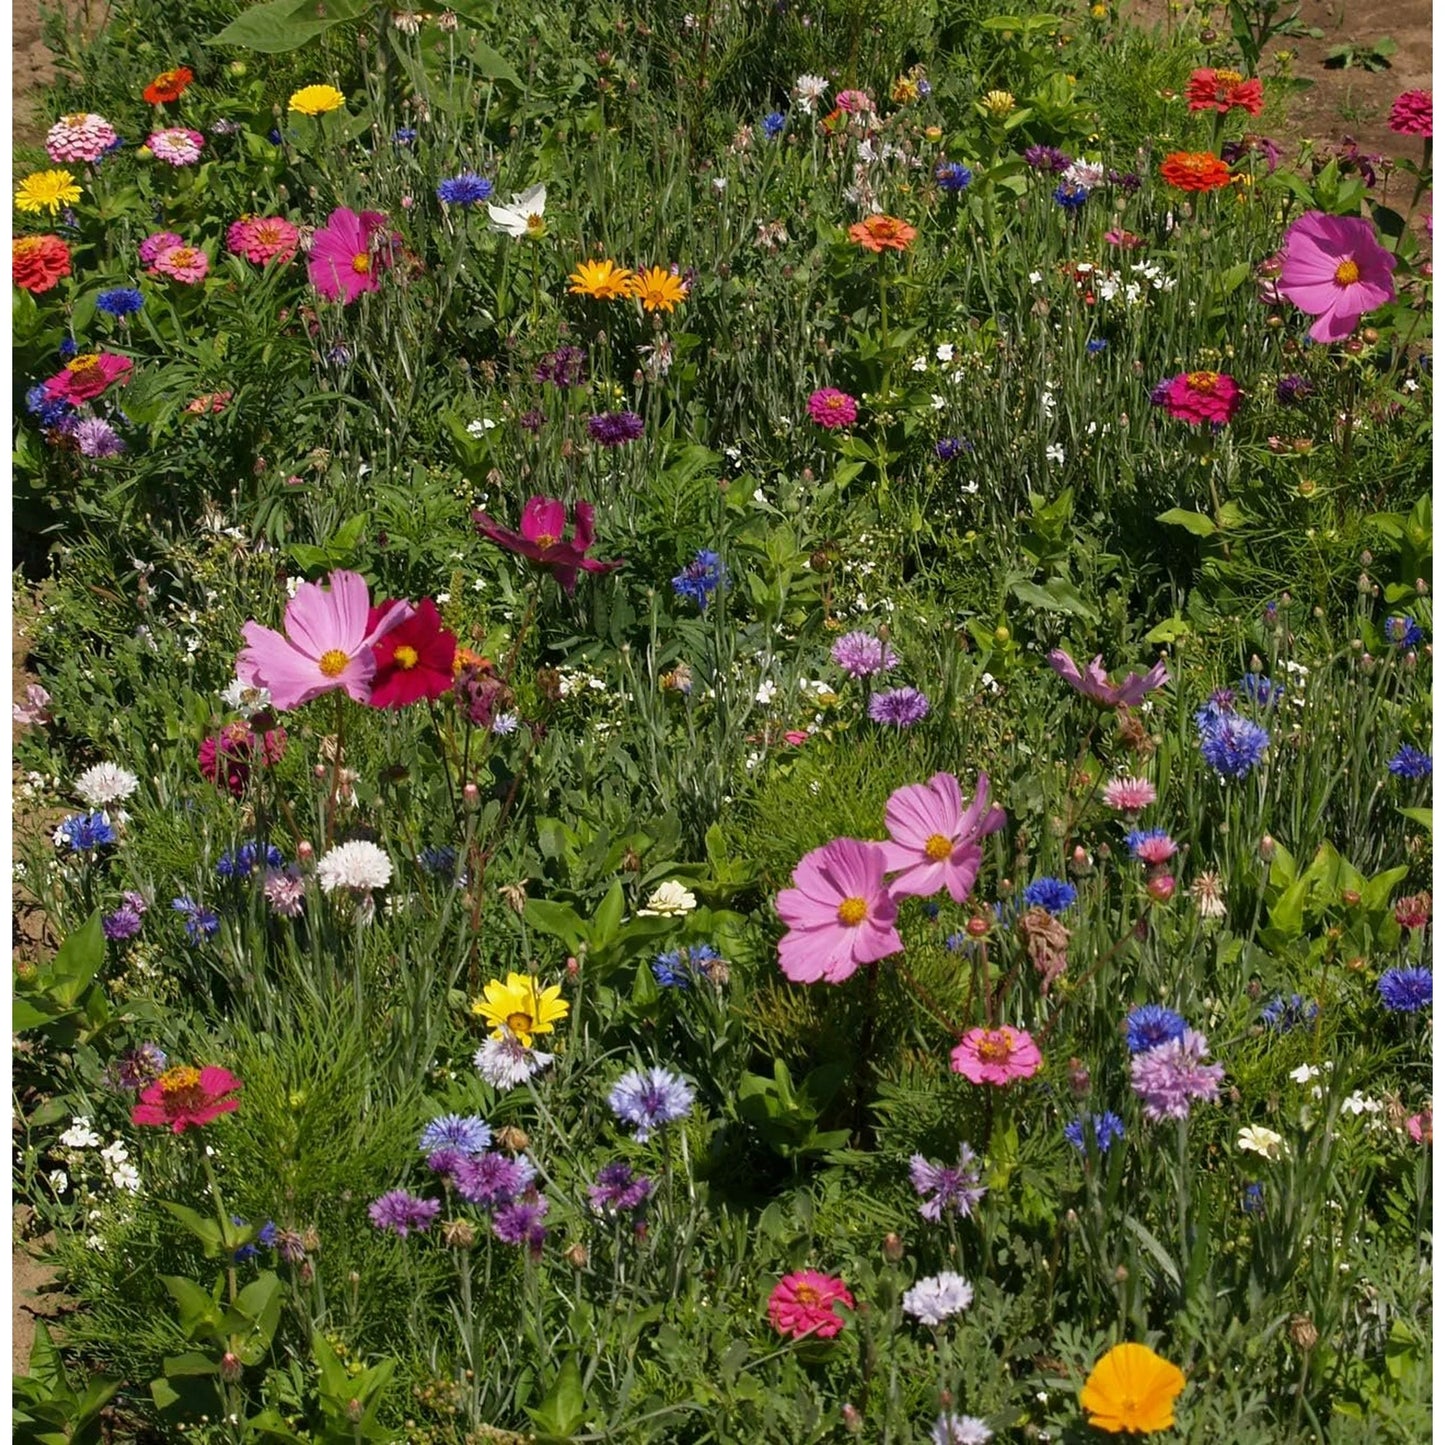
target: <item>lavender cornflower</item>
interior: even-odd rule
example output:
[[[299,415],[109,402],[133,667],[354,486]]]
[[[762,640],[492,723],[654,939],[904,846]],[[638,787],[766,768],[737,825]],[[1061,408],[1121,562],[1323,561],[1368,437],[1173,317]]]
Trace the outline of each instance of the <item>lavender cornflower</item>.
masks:
[[[1110,1110],[1099,1114],[1075,1119],[1065,1126],[1063,1131],[1066,1139],[1081,1153],[1085,1153],[1084,1125],[1091,1117],[1097,1146],[1100,1153],[1106,1153],[1114,1139],[1123,1139],[1125,1132],[1123,1121]]]
[[[1050,877],[1043,877],[1030,883],[1023,891],[1023,901],[1032,907],[1040,907],[1053,915],[1057,915],[1073,905],[1077,898],[1077,889],[1064,880]]]
[[[930,710],[929,699],[920,691],[910,686],[873,694],[869,701],[868,714],[871,720],[882,725],[893,726],[901,730],[913,726],[927,716]]]
[[[619,1120],[634,1125],[633,1138],[639,1142],[646,1142],[654,1129],[684,1118],[691,1110],[695,1097],[693,1088],[682,1078],[659,1066],[644,1070],[633,1070],[623,1075],[608,1096],[609,1105]]]
[[[448,1184],[454,1186],[459,1182],[471,1161],[469,1154],[456,1147],[448,1145],[435,1149],[426,1157],[426,1167]]]
[[[993,1439],[993,1432],[983,1419],[974,1416],[945,1412],[935,1421],[930,1434],[931,1445],[985,1445]]]
[[[1187,1022],[1180,1014],[1162,1005],[1147,1003],[1131,1009],[1126,1020],[1126,1042],[1131,1054],[1137,1054],[1157,1047],[1165,1043],[1182,1038],[1187,1028]]]
[[[219,920],[216,914],[187,896],[182,896],[173,900],[171,906],[174,911],[185,915],[185,928],[188,939],[195,944],[215,936],[219,929]]]
[[[1298,374],[1288,374],[1278,380],[1275,388],[1277,401],[1284,406],[1291,406],[1300,404],[1314,394],[1315,390],[1314,384],[1308,379]]]
[[[1237,779],[1246,776],[1262,759],[1269,745],[1270,735],[1265,728],[1238,714],[1229,714],[1200,729],[1200,748],[1205,761],[1224,778]]]
[[[1056,147],[1040,145],[1032,145],[1023,152],[1023,156],[1028,165],[1035,170],[1046,170],[1060,175],[1072,162],[1072,158]]]
[[[1387,1010],[1394,1012],[1414,1012],[1429,1006],[1432,1001],[1433,983],[1432,970],[1427,967],[1411,966],[1387,970],[1378,980],[1377,989],[1382,1003]]]
[[[693,561],[687,565],[681,573],[672,579],[672,585],[676,596],[690,598],[705,612],[711,593],[727,586],[727,575],[718,553],[704,549],[698,551]]]
[[[967,1309],[973,1301],[974,1293],[972,1285],[957,1273],[945,1271],[937,1275],[920,1280],[904,1293],[902,1304],[904,1312],[926,1325],[936,1326]]]
[[[935,180],[942,191],[955,194],[960,193],[967,188],[973,178],[973,172],[965,165],[956,162],[940,164],[935,172]]]
[[[145,1042],[108,1064],[104,1077],[106,1085],[116,1092],[138,1093],[161,1077],[167,1066],[167,1054],[153,1043]]]
[[[105,812],[94,812],[87,814],[77,814],[66,818],[55,831],[54,840],[57,846],[68,846],[73,854],[93,852],[116,843],[117,836]]]
[[[432,1119],[421,1132],[419,1147],[422,1152],[430,1152],[446,1147],[455,1148],[468,1155],[478,1154],[487,1149],[492,1137],[490,1127],[478,1116],[462,1116],[455,1114],[448,1114]]]
[[[652,1181],[643,1176],[637,1176],[626,1162],[618,1161],[606,1165],[600,1170],[595,1184],[588,1188],[588,1199],[596,1213],[616,1215],[641,1209],[651,1195],[653,1187]]]
[[[909,1168],[910,1178],[916,1193],[925,1199],[918,1210],[923,1219],[939,1222],[945,1210],[950,1210],[967,1219],[988,1190],[980,1182],[980,1171],[975,1161],[974,1153],[967,1143],[960,1143],[957,1166],[934,1164],[919,1154],[912,1155]]]
[[[111,941],[123,941],[131,938],[138,934],[142,926],[142,910],[138,910],[126,901],[102,919],[102,932],[105,938]]]
[[[1220,1063],[1205,1064],[1209,1047],[1205,1035],[1187,1027],[1182,1036],[1136,1055],[1131,1062],[1131,1079],[1133,1088],[1142,1101],[1145,1118],[1152,1122],[1187,1119],[1194,1100],[1217,1101],[1224,1068]]]
[[[534,1193],[525,1198],[499,1209],[493,1216],[492,1226],[494,1235],[504,1243],[519,1246],[525,1245],[534,1257],[540,1256],[546,1233],[542,1221],[548,1213],[549,1203],[545,1196]]]
[[[1407,744],[1403,744],[1387,764],[1388,771],[1398,777],[1414,780],[1431,777],[1433,768],[1431,756]]]
[[[613,447],[624,445],[641,437],[644,431],[644,422],[639,415],[629,410],[619,412],[597,414],[588,418],[587,428],[589,437],[599,445]]]
[[[1162,407],[1168,398],[1173,378],[1164,378],[1157,382],[1151,389],[1149,395],[1149,404]]]
[[[435,1220],[441,1209],[441,1201],[418,1198],[400,1188],[384,1194],[370,1204],[368,1211],[372,1224],[380,1230],[394,1232],[399,1238],[406,1238],[411,1231],[424,1232]]]
[[[868,632],[856,631],[844,635],[835,642],[831,650],[833,662],[851,677],[860,678],[890,670],[898,664],[899,658],[883,640]]]
[[[91,459],[104,459],[122,454],[126,449],[121,437],[108,422],[99,418],[87,418],[74,422],[68,429],[68,433],[82,456]]]
[[[470,172],[465,172],[456,177],[444,180],[435,188],[438,198],[445,203],[468,208],[487,200],[492,193],[493,187],[490,181]]]
[[[586,380],[587,358],[585,351],[575,346],[565,345],[543,357],[535,369],[534,377],[537,382],[550,384],[565,389],[583,384]]]
[[[488,1207],[496,1207],[510,1203],[532,1184],[536,1172],[534,1166],[523,1156],[511,1157],[494,1151],[482,1153],[473,1158],[457,1173],[456,1186],[458,1194],[469,1202]]]
[[[1275,996],[1261,1011],[1261,1022],[1270,1029],[1279,1032],[1287,1032],[1310,1023],[1317,1017],[1319,1011],[1317,1003],[1306,1000],[1296,992],[1287,999],[1280,995]]]

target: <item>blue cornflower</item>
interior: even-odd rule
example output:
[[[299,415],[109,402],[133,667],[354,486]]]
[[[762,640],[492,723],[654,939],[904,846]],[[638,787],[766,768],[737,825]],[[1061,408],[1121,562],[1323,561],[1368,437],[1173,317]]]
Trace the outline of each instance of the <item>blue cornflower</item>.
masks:
[[[78,352],[78,345],[72,336],[65,336],[60,342],[58,348],[58,355],[62,361],[67,361],[73,358]]]
[[[1267,677],[1248,673],[1237,682],[1237,690],[1259,706],[1267,708],[1277,704],[1284,694],[1284,687],[1280,684],[1275,684]]]
[[[1279,1032],[1285,1032],[1310,1023],[1315,1019],[1319,1011],[1317,1004],[1296,993],[1287,998],[1277,995],[1261,1011],[1261,1021],[1266,1027]]]
[[[1262,1213],[1264,1208],[1263,1184],[1255,1182],[1246,1186],[1241,1203],[1244,1212],[1255,1214]]]
[[[1429,1006],[1432,1001],[1433,982],[1431,969],[1427,967],[1410,966],[1387,970],[1378,981],[1377,988],[1384,1007],[1393,1012],[1414,1012]]]
[[[1101,1153],[1107,1152],[1113,1139],[1123,1139],[1125,1131],[1123,1121],[1110,1110],[1092,1117],[1097,1147]],[[1063,1132],[1067,1140],[1081,1153],[1086,1152],[1083,1130],[1084,1121],[1091,1116],[1075,1119],[1066,1125]]]
[[[224,878],[246,878],[263,867],[278,868],[283,867],[284,859],[281,851],[276,845],[261,845],[255,842],[248,842],[235,849],[224,854],[217,862],[215,870],[218,876]]]
[[[256,1258],[261,1248],[274,1249],[278,1235],[277,1227],[273,1221],[268,1220],[261,1228],[253,1242],[243,1245],[234,1252],[233,1258],[235,1262],[240,1263]],[[248,1222],[241,1216],[231,1215],[231,1224],[244,1228]]]
[[[429,873],[450,877],[454,874],[458,857],[457,849],[449,845],[429,846],[418,855],[417,862],[422,869]]]
[[[688,988],[696,975],[709,976],[712,965],[721,959],[717,950],[710,945],[704,944],[686,948],[681,948],[659,954],[652,964],[652,970],[657,981],[662,987]]]
[[[54,835],[57,846],[67,845],[72,853],[88,853],[117,843],[117,836],[105,812],[93,812],[88,814],[76,814],[64,819]]]
[[[174,898],[170,907],[175,911],[185,915],[185,928],[188,939],[195,944],[215,936],[219,929],[219,920],[216,914],[187,896]]]
[[[1077,897],[1077,888],[1063,880],[1050,877],[1045,877],[1033,881],[1023,891],[1023,899],[1030,906],[1043,908],[1051,914],[1057,915],[1074,904]]]
[[[955,162],[940,164],[935,172],[935,178],[941,190],[951,193],[961,193],[973,180],[973,172],[965,165]]]
[[[1147,1003],[1133,1008],[1126,1018],[1126,1042],[1131,1053],[1140,1053],[1170,1041],[1182,1038],[1187,1027],[1186,1020],[1178,1013],[1162,1005]]]
[[[45,428],[51,428],[60,425],[72,411],[71,403],[61,398],[49,398],[43,384],[31,388],[26,392],[25,403],[28,411],[35,416],[40,425]]]
[[[782,133],[786,125],[786,117],[780,112],[774,112],[770,113],[763,118],[762,126],[765,136],[770,139],[775,138]]]
[[[1086,344],[1086,352],[1090,355],[1096,355],[1105,350],[1108,344],[1107,340],[1103,338],[1092,338]]]
[[[1223,777],[1233,779],[1244,777],[1261,761],[1269,745],[1270,735],[1266,729],[1239,714],[1228,714],[1200,727],[1200,747],[1205,761]]]
[[[1076,211],[1083,206],[1089,195],[1088,188],[1073,185],[1067,182],[1062,182],[1054,189],[1053,198],[1057,204],[1069,211]]]
[[[633,1070],[623,1075],[608,1096],[609,1105],[619,1120],[634,1125],[633,1138],[639,1142],[646,1142],[654,1129],[686,1117],[694,1103],[694,1090],[684,1079],[659,1066],[644,1070]]]
[[[946,462],[953,460],[963,453],[973,451],[973,445],[964,437],[949,437],[941,439],[935,443],[935,453],[939,460]]]
[[[1397,777],[1412,779],[1431,777],[1433,766],[1431,756],[1407,744],[1403,744],[1387,765],[1389,771]]]
[[[490,1127],[478,1116],[464,1116],[449,1114],[435,1118],[425,1126],[420,1137],[419,1150],[428,1154],[444,1148],[456,1149],[467,1155],[475,1155],[487,1149],[493,1136]]]
[[[685,567],[682,573],[672,579],[675,595],[694,600],[701,610],[705,610],[710,596],[716,590],[727,586],[726,571],[722,564],[718,553],[704,549],[698,551],[694,560]]]
[[[961,930],[948,934],[944,941],[945,947],[948,951],[956,953],[966,948],[970,941],[969,935]]]
[[[1387,641],[1403,649],[1419,646],[1424,640],[1425,635],[1415,620],[1407,616],[1392,616],[1386,619],[1384,626],[1384,634]]]
[[[97,309],[118,318],[127,317],[141,310],[144,303],[143,294],[136,288],[114,288],[101,291],[96,298]]]
[[[418,132],[413,127],[402,127],[393,132],[393,142],[398,145],[409,145],[417,139]]]
[[[466,208],[479,204],[489,198],[493,191],[492,182],[469,171],[458,176],[443,181],[437,186],[436,193],[441,202]]]

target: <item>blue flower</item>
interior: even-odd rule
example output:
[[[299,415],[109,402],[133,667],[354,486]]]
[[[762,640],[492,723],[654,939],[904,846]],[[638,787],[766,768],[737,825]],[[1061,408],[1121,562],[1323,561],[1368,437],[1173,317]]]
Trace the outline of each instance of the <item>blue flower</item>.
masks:
[[[1410,966],[1387,970],[1378,981],[1377,988],[1384,1007],[1393,1012],[1414,1012],[1429,1006],[1432,1001],[1433,982],[1431,968]]]
[[[935,172],[935,178],[942,191],[957,194],[966,189],[973,179],[973,172],[965,165],[956,162],[940,164]]]
[[[726,571],[721,562],[718,553],[705,549],[699,551],[694,560],[685,567],[682,573],[672,579],[675,595],[694,600],[701,610],[705,610],[710,596],[714,591],[727,586]]]
[[[247,842],[236,849],[223,854],[216,864],[215,872],[221,878],[246,878],[263,867],[278,868],[283,867],[284,859],[280,849],[274,845],[261,845],[255,842]]]
[[[690,987],[692,979],[700,974],[706,977],[710,974],[711,966],[721,958],[717,950],[710,945],[705,944],[687,948],[681,948],[659,954],[652,964],[652,972],[661,987],[685,989]]]
[[[58,355],[62,361],[68,361],[78,353],[78,345],[72,336],[65,336],[60,342],[58,348]]]
[[[25,401],[27,410],[36,417],[41,426],[47,428],[58,426],[72,411],[71,403],[61,398],[51,398],[47,396],[44,385],[33,386],[26,392]]]
[[[1415,620],[1407,616],[1392,616],[1387,618],[1384,627],[1384,634],[1387,641],[1403,649],[1419,646],[1424,640],[1425,635]]]
[[[238,1248],[234,1253],[233,1258],[235,1262],[240,1263],[256,1258],[261,1248],[275,1249],[277,1237],[277,1227],[273,1221],[268,1220],[258,1232],[255,1240]],[[231,1224],[244,1228],[248,1222],[241,1216],[231,1215]]]
[[[948,934],[944,941],[945,947],[948,951],[956,953],[965,949],[970,942],[969,934],[961,930]]]
[[[1246,1187],[1241,1203],[1241,1207],[1245,1212],[1253,1214],[1262,1213],[1264,1208],[1263,1186],[1259,1183],[1251,1183]]]
[[[458,857],[457,850],[450,845],[428,846],[418,855],[417,862],[422,869],[429,873],[450,877],[454,874]]]
[[[493,191],[492,182],[469,171],[456,177],[444,180],[437,186],[436,193],[441,202],[466,208],[479,204],[489,198]]]
[[[188,939],[195,944],[215,936],[219,929],[219,920],[216,914],[187,896],[182,896],[173,900],[171,906],[173,910],[186,915],[185,928]]]
[[[420,1137],[419,1149],[428,1154],[444,1148],[456,1149],[467,1155],[476,1155],[489,1147],[492,1136],[490,1128],[479,1116],[464,1116],[449,1114],[435,1118],[425,1126]]]
[[[1126,1042],[1131,1053],[1141,1053],[1170,1041],[1182,1038],[1187,1027],[1186,1020],[1176,1012],[1162,1005],[1149,1003],[1137,1006],[1129,1012],[1126,1021]]]
[[[1273,1031],[1286,1032],[1312,1022],[1318,1016],[1318,1005],[1296,993],[1287,998],[1276,995],[1261,1011],[1261,1022]]]
[[[1266,729],[1239,714],[1227,714],[1200,726],[1200,748],[1205,761],[1223,777],[1233,779],[1242,778],[1260,763],[1269,745],[1270,735]]]
[[[1043,908],[1051,914],[1057,915],[1073,905],[1077,898],[1077,888],[1063,880],[1050,877],[1045,877],[1033,881],[1023,891],[1023,899],[1030,906]]]
[[[1053,192],[1053,198],[1057,204],[1069,211],[1076,211],[1083,206],[1089,195],[1088,188],[1073,185],[1067,182],[1061,182]]]
[[[786,124],[786,118],[782,113],[774,111],[765,116],[762,123],[763,131],[767,138],[772,139],[781,134]]]
[[[409,145],[417,139],[418,132],[414,128],[408,127],[402,127],[394,131],[393,142],[398,145]]]
[[[1108,344],[1107,340],[1102,338],[1092,338],[1086,344],[1086,352],[1090,355],[1096,355],[1105,350]]]
[[[1403,744],[1387,765],[1389,771],[1397,777],[1412,779],[1426,778],[1432,775],[1432,757],[1408,744]]]
[[[1110,1110],[1092,1117],[1096,1142],[1100,1153],[1107,1152],[1113,1139],[1123,1139],[1125,1131],[1123,1121]],[[1074,1120],[1066,1125],[1063,1132],[1067,1140],[1081,1153],[1085,1152],[1083,1125],[1088,1116]]]
[[[88,853],[117,843],[117,836],[105,812],[95,812],[87,814],[77,814],[66,818],[59,826],[55,835],[56,846],[67,845],[72,853]]]
[[[143,294],[135,288],[114,288],[101,291],[96,298],[96,307],[101,311],[118,318],[126,317],[140,311],[144,304]]]
[[[1238,681],[1237,689],[1256,704],[1266,708],[1275,705],[1284,696],[1284,685],[1273,684],[1269,678],[1259,675],[1247,674]]]
[[[973,445],[964,437],[949,437],[941,439],[935,443],[935,453],[939,460],[946,462],[953,460],[963,453],[973,451]]]

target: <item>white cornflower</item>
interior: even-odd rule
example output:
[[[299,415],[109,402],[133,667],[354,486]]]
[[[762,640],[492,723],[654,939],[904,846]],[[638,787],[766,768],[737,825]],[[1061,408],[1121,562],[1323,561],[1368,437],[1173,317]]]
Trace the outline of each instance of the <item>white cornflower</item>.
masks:
[[[510,204],[505,206],[489,203],[487,209],[493,228],[517,239],[530,235],[539,237],[545,228],[543,218],[546,199],[546,184],[537,184],[518,194],[513,194]]]
[[[1216,919],[1224,917],[1227,911],[1224,899],[1223,886],[1218,872],[1210,870],[1200,874],[1193,883],[1190,890],[1200,917],[1204,919]]]
[[[937,1325],[968,1308],[973,1301],[974,1289],[965,1279],[956,1273],[946,1271],[938,1275],[921,1280],[905,1293],[903,1300],[903,1311],[927,1325]]]
[[[648,899],[646,906],[638,910],[640,916],[676,916],[694,910],[697,906],[697,898],[683,884],[675,880],[668,880],[659,886]]]
[[[84,1149],[98,1146],[101,1142],[100,1136],[93,1130],[88,1116],[73,1116],[71,1127],[61,1135],[59,1141],[63,1146],[76,1149]]]
[[[1062,172],[1062,179],[1070,185],[1091,189],[1097,188],[1103,184],[1105,176],[1105,167],[1100,163],[1075,160]]]
[[[1236,1144],[1241,1151],[1254,1152],[1271,1161],[1278,1159],[1281,1155],[1283,1141],[1281,1135],[1261,1126],[1252,1126],[1240,1129]]]
[[[385,851],[373,843],[362,840],[354,840],[333,848],[321,858],[317,866],[317,876],[323,891],[329,893],[341,888],[365,891],[386,886],[392,877],[392,864]]]
[[[503,1038],[488,1037],[475,1054],[473,1062],[481,1077],[494,1088],[504,1092],[521,1085],[552,1062],[553,1055],[528,1048],[509,1035]]]
[[[101,808],[108,804],[128,798],[137,790],[139,780],[136,775],[112,763],[102,762],[87,769],[76,781],[74,793],[92,808]]]
[[[938,1419],[933,1426],[930,1438],[933,1445],[985,1445],[994,1437],[991,1429],[978,1417],[944,1413]]]
[[[828,89],[828,82],[822,77],[810,74],[804,74],[797,77],[792,92],[794,101],[804,113],[810,115],[814,114],[817,101],[821,99]]]

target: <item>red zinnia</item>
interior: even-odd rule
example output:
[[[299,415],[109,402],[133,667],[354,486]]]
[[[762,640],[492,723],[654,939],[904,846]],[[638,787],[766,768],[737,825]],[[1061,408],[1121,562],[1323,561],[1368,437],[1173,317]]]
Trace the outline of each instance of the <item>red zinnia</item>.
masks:
[[[481,511],[473,512],[473,520],[479,531],[493,541],[529,559],[552,573],[569,597],[574,593],[579,569],[595,573],[608,573],[624,565],[623,561],[603,562],[584,556],[593,544],[595,508],[589,502],[579,501],[573,509],[574,535],[570,541],[564,538],[568,523],[565,502],[533,495],[524,506],[520,533],[502,527]]]
[[[189,1126],[200,1127],[238,1108],[239,1100],[233,1096],[241,1089],[241,1081],[224,1068],[209,1066],[199,1069],[189,1066],[171,1068],[140,1094],[141,1101],[132,1110],[131,1123],[166,1126],[179,1135]]]
[[[195,78],[190,68],[180,67],[158,74],[144,90],[143,97],[146,102],[155,105],[177,101]]]
[[[43,384],[48,399],[62,399],[74,405],[95,399],[105,392],[113,383],[127,381],[132,370],[132,360],[117,353],[101,352],[76,356],[58,373]]]
[[[379,708],[400,708],[422,700],[437,700],[451,690],[453,683],[453,665],[457,647],[456,636],[442,627],[439,613],[432,599],[423,599],[409,618],[386,634],[373,648],[376,669],[368,705]],[[378,625],[385,612],[385,608],[374,608],[370,626]]]
[[[1226,69],[1197,69],[1192,73],[1187,89],[1188,108],[1192,111],[1215,111],[1222,114],[1234,108],[1242,108],[1252,117],[1259,115],[1263,108],[1262,81],[1257,78],[1245,80],[1239,72]]]
[[[62,278],[71,274],[70,253],[65,243],[54,234],[14,238],[12,244],[12,279],[17,286],[37,294],[49,290]]]
[[[885,249],[905,251],[918,234],[916,229],[899,219],[878,212],[849,227],[849,238],[869,251],[879,254]]]
[[[841,1278],[827,1276],[815,1271],[799,1271],[784,1277],[773,1290],[768,1303],[768,1317],[779,1333],[797,1338],[812,1337],[827,1339],[837,1335],[844,1328],[844,1319],[833,1312],[834,1303],[841,1303],[851,1310],[856,1305],[853,1297]]]
[[[1178,375],[1170,381],[1162,391],[1161,404],[1171,417],[1191,425],[1226,424],[1232,419],[1240,404],[1241,390],[1237,382],[1230,376],[1211,371],[1197,371]]]
[[[1232,179],[1229,167],[1218,157],[1208,152],[1175,152],[1168,155],[1160,166],[1160,175],[1165,182],[1176,189],[1187,192],[1207,192],[1226,187]]]

